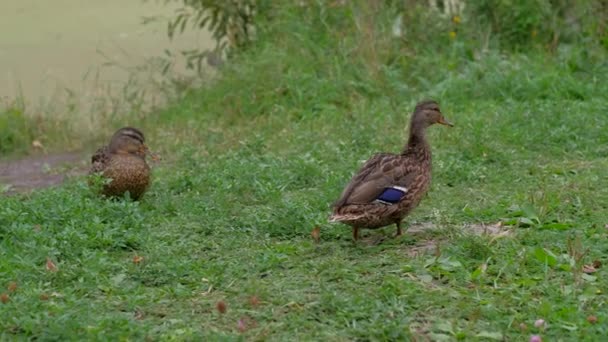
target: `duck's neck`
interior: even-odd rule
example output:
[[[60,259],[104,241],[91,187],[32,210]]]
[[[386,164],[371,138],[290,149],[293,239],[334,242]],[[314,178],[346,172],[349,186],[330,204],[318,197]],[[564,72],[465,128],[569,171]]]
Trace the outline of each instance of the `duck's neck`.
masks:
[[[431,158],[431,150],[429,145],[426,139],[426,127],[416,123],[417,122],[412,122],[410,129],[409,138],[407,144],[404,148],[402,154],[410,156],[421,162],[430,162]]]

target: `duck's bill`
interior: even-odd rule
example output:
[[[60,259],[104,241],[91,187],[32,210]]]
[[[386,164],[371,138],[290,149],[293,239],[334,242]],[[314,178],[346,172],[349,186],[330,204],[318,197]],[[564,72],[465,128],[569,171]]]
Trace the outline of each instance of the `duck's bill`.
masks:
[[[440,124],[445,125],[451,127],[455,126],[450,122],[445,119],[446,118],[442,118],[437,122]]]

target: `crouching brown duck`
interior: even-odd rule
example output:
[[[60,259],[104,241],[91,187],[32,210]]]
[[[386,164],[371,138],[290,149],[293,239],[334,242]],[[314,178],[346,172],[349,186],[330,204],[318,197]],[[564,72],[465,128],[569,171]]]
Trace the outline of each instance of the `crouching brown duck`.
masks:
[[[110,197],[122,196],[128,191],[132,199],[138,200],[142,196],[149,186],[150,182],[150,168],[146,162],[146,155],[149,154],[156,158],[150,151],[145,144],[145,138],[143,133],[139,129],[131,127],[123,127],[114,133],[109,144],[98,149],[92,156],[92,165],[89,174],[101,173],[104,178],[110,179],[109,183],[105,184],[101,191],[103,195]]]
[[[374,229],[393,224],[397,226],[397,236],[402,234],[401,224],[404,217],[408,215],[418,204],[429,188],[431,179],[431,150],[425,135],[426,129],[433,124],[454,126],[444,118],[436,101],[428,100],[417,104],[411,119],[408,142],[401,154],[379,153],[368,160],[352,178],[350,182],[343,191],[341,196],[333,205],[333,211],[329,222],[340,222],[352,226],[354,241],[358,239],[359,229],[363,228]]]

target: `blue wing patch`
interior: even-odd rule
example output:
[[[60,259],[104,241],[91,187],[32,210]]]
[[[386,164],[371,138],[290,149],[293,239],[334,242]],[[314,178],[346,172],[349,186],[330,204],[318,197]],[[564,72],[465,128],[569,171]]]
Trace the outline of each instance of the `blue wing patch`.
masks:
[[[399,202],[405,194],[407,192],[407,188],[396,186],[391,186],[393,187],[388,187],[384,189],[384,190],[380,195],[375,201],[380,203],[387,204],[395,204]]]

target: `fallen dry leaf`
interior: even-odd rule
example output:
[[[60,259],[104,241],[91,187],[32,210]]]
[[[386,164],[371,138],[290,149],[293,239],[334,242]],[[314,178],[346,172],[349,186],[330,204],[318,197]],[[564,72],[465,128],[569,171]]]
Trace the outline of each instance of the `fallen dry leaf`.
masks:
[[[141,263],[144,259],[144,257],[136,255],[133,258],[133,262],[134,264],[138,264]]]
[[[247,329],[247,325],[243,318],[242,318],[238,320],[237,325],[238,331],[242,333],[246,331]]]
[[[222,314],[226,313],[227,309],[227,306],[225,302],[223,301],[218,301],[216,305],[216,308],[219,313]]]
[[[47,271],[53,272],[57,272],[58,270],[57,266],[56,266],[50,258],[47,258],[46,261],[46,267]]]
[[[592,265],[583,265],[583,269],[582,270],[583,272],[588,274],[593,273],[594,273],[598,270]]]
[[[260,302],[257,296],[254,295],[249,298],[249,304],[253,307],[259,306]]]
[[[346,1],[344,0],[337,0],[330,3],[328,7],[330,7],[331,8],[344,6],[346,3]]]
[[[237,324],[237,328],[240,333],[243,333],[247,331],[247,330],[256,326],[256,321],[251,318],[247,316],[243,316],[238,320]]]
[[[4,305],[5,304],[9,301],[9,297],[8,294],[4,293],[0,294],[0,303],[1,301]]]
[[[40,149],[44,149],[44,147],[40,141],[39,140],[36,140],[32,141],[32,147]]]
[[[315,243],[319,243],[320,239],[320,228],[321,227],[317,226],[311,231],[311,236]]]
[[[7,287],[9,292],[15,292],[17,288],[17,283],[13,281],[9,283],[8,287]]]
[[[535,327],[538,328],[544,328],[546,327],[546,323],[544,319],[537,319],[534,324]]]
[[[134,318],[137,320],[142,320],[145,316],[144,312],[140,310],[136,310],[134,314]]]

